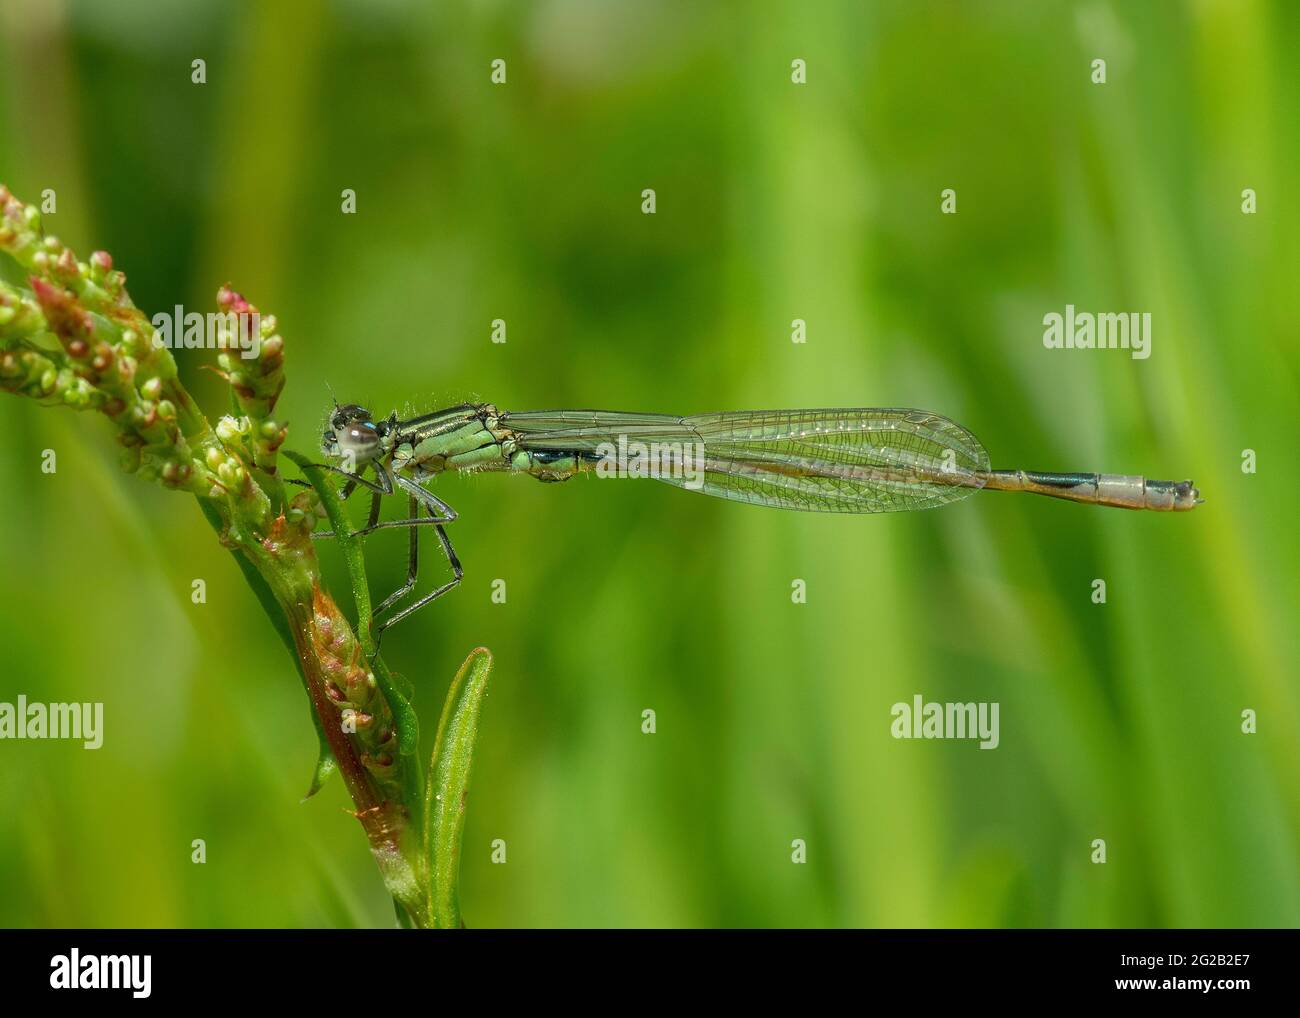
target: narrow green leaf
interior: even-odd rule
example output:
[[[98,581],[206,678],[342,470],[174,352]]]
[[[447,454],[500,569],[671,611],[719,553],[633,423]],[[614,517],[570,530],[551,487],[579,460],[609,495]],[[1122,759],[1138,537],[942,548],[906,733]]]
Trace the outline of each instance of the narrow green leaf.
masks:
[[[405,677],[391,673],[382,659],[376,658],[371,661],[372,670],[380,687],[392,710],[398,738],[400,756],[412,756],[419,747],[419,719],[412,702],[413,687]]]
[[[430,888],[433,925],[437,928],[459,928],[463,926],[458,901],[458,881],[466,799],[481,706],[492,664],[491,652],[480,647],[471,652],[459,670],[450,687],[440,722],[425,792],[425,827],[432,880]]]
[[[309,788],[302,801],[312,797],[322,788],[327,778],[337,770],[337,764],[329,745],[318,716],[314,709],[310,711],[318,737],[318,756]]]

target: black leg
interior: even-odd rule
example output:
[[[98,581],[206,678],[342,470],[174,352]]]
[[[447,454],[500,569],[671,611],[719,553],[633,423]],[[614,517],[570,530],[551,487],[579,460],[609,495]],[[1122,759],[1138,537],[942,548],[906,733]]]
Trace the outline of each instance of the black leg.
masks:
[[[385,495],[393,494],[394,487],[388,473],[377,460],[370,464],[375,472],[378,483],[367,480],[359,471],[355,473],[347,471],[339,467],[328,464],[311,464],[317,467],[337,474],[347,479],[348,483],[343,490],[346,494],[341,497],[347,498],[358,483],[373,492]]]
[[[381,614],[413,589],[418,575],[418,538],[419,532],[413,525],[409,530],[408,572],[405,584],[400,587],[387,597],[373,611],[374,616]],[[418,518],[420,514],[420,504],[412,495],[409,499],[409,511],[412,517]]]
[[[441,524],[436,524],[435,529],[454,574],[452,579],[409,606],[396,613],[391,617],[378,624],[375,630],[375,653],[377,654],[383,633],[390,627],[410,616],[423,607],[454,588],[460,583],[463,577],[463,569]]]
[[[346,500],[355,488],[355,479],[353,475],[345,475],[352,478],[344,487],[340,493],[341,499]],[[308,481],[298,478],[284,478],[284,482],[290,484],[309,489],[314,486]],[[326,469],[334,470],[326,465],[320,465],[326,467]]]
[[[416,561],[415,544],[417,536],[416,526],[432,524],[453,572],[454,578],[375,626],[375,644],[377,653],[383,633],[390,627],[407,618],[426,605],[456,587],[462,580],[463,568],[445,531],[443,523],[454,521],[458,515],[455,510],[426,489],[399,475],[394,475],[395,483],[408,493],[413,507],[413,519],[406,521],[394,521],[392,525],[407,525],[410,529],[412,545],[408,585],[399,592],[405,595],[413,585]],[[396,595],[386,600],[380,610],[391,605],[396,599]],[[420,518],[417,503],[431,515]],[[376,529],[385,525],[379,524]]]
[[[400,475],[394,474],[393,479],[398,487],[405,491],[413,501],[418,501],[428,514],[427,518],[414,513],[411,519],[380,522],[369,525],[364,529],[357,532],[358,537],[379,529],[443,524],[453,522],[458,518],[458,512],[427,489]]]
[[[366,527],[355,532],[353,536],[363,536],[380,529],[403,527],[409,530],[408,574],[406,583],[384,599],[372,614],[372,618],[389,609],[414,588],[418,575],[418,527],[433,525],[453,573],[451,580],[381,622],[374,623],[376,654],[383,634],[389,627],[409,617],[421,608],[456,587],[463,579],[463,569],[443,526],[458,519],[458,515],[454,509],[427,489],[399,474],[391,473],[378,462],[370,464],[376,473],[377,483],[327,464],[316,465],[348,478],[340,494],[344,500],[361,484],[373,494]],[[407,493],[410,519],[379,522],[383,496],[393,494],[398,487]],[[312,536],[323,539],[334,537],[334,532],[319,532]],[[421,508],[429,515],[421,516]]]
[[[372,482],[357,474],[352,474],[327,464],[315,464],[349,479],[340,492],[340,498],[345,501],[353,492],[358,484],[362,485],[372,492],[372,500],[367,529],[355,533],[359,534],[368,532],[370,527],[374,526],[379,514],[382,496],[393,494],[394,489],[392,479],[386,470],[377,462],[372,465],[379,483]],[[334,531],[313,532],[313,539],[327,539],[335,537]]]

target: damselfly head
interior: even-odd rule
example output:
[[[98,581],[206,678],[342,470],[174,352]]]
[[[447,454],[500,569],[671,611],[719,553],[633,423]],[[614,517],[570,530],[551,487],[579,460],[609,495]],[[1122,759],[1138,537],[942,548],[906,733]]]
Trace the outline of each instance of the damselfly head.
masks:
[[[368,462],[381,454],[388,429],[386,422],[375,423],[370,411],[358,405],[349,404],[334,407],[322,438],[322,451],[326,456],[345,457],[359,464]]]

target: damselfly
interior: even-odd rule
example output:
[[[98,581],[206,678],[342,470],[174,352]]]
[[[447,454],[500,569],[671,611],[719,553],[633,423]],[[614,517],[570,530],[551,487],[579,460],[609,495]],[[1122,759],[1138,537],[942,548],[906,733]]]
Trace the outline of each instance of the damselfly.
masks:
[[[323,435],[322,450],[334,471],[348,478],[341,493],[346,499],[360,484],[373,494],[369,517],[359,536],[384,528],[410,528],[407,581],[377,607],[376,617],[395,607],[416,586],[419,525],[433,526],[452,570],[452,579],[376,624],[376,636],[459,584],[464,572],[444,529],[458,514],[425,486],[430,479],[449,471],[522,473],[553,483],[587,471],[600,476],[644,476],[727,499],[795,510],[846,513],[870,513],[924,509],[957,501],[980,489],[1025,492],[1105,506],[1162,511],[1188,511],[1202,502],[1194,484],[1109,474],[1048,473],[991,469],[987,452],[971,432],[938,414],[908,409],[833,409],[730,412],[687,416],[581,410],[505,413],[488,404],[465,404],[406,420],[374,420],[368,409],[352,405],[335,406]],[[380,522],[381,498],[400,492],[408,496],[409,518]]]

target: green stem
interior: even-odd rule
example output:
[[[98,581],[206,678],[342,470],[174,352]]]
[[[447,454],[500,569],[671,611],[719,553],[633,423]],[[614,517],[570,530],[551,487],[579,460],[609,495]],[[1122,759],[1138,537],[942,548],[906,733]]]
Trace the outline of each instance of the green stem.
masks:
[[[404,864],[396,886],[389,884],[395,900],[411,912],[416,925],[426,925],[424,907],[427,896],[422,890],[428,879],[428,868],[422,851],[424,818],[420,800],[422,785],[421,770],[415,750],[418,746],[418,719],[409,699],[396,684],[383,661],[376,656],[372,632],[372,611],[363,551],[329,475],[305,456],[286,449],[284,454],[298,466],[315,490],[325,510],[348,569],[357,614],[356,635],[395,724],[398,744],[397,789],[401,805],[402,829],[387,850],[396,849]],[[330,728],[331,707],[326,703],[323,713],[317,708],[326,729]],[[337,758],[337,750],[331,740],[331,749]],[[338,762],[345,774],[343,760]]]

